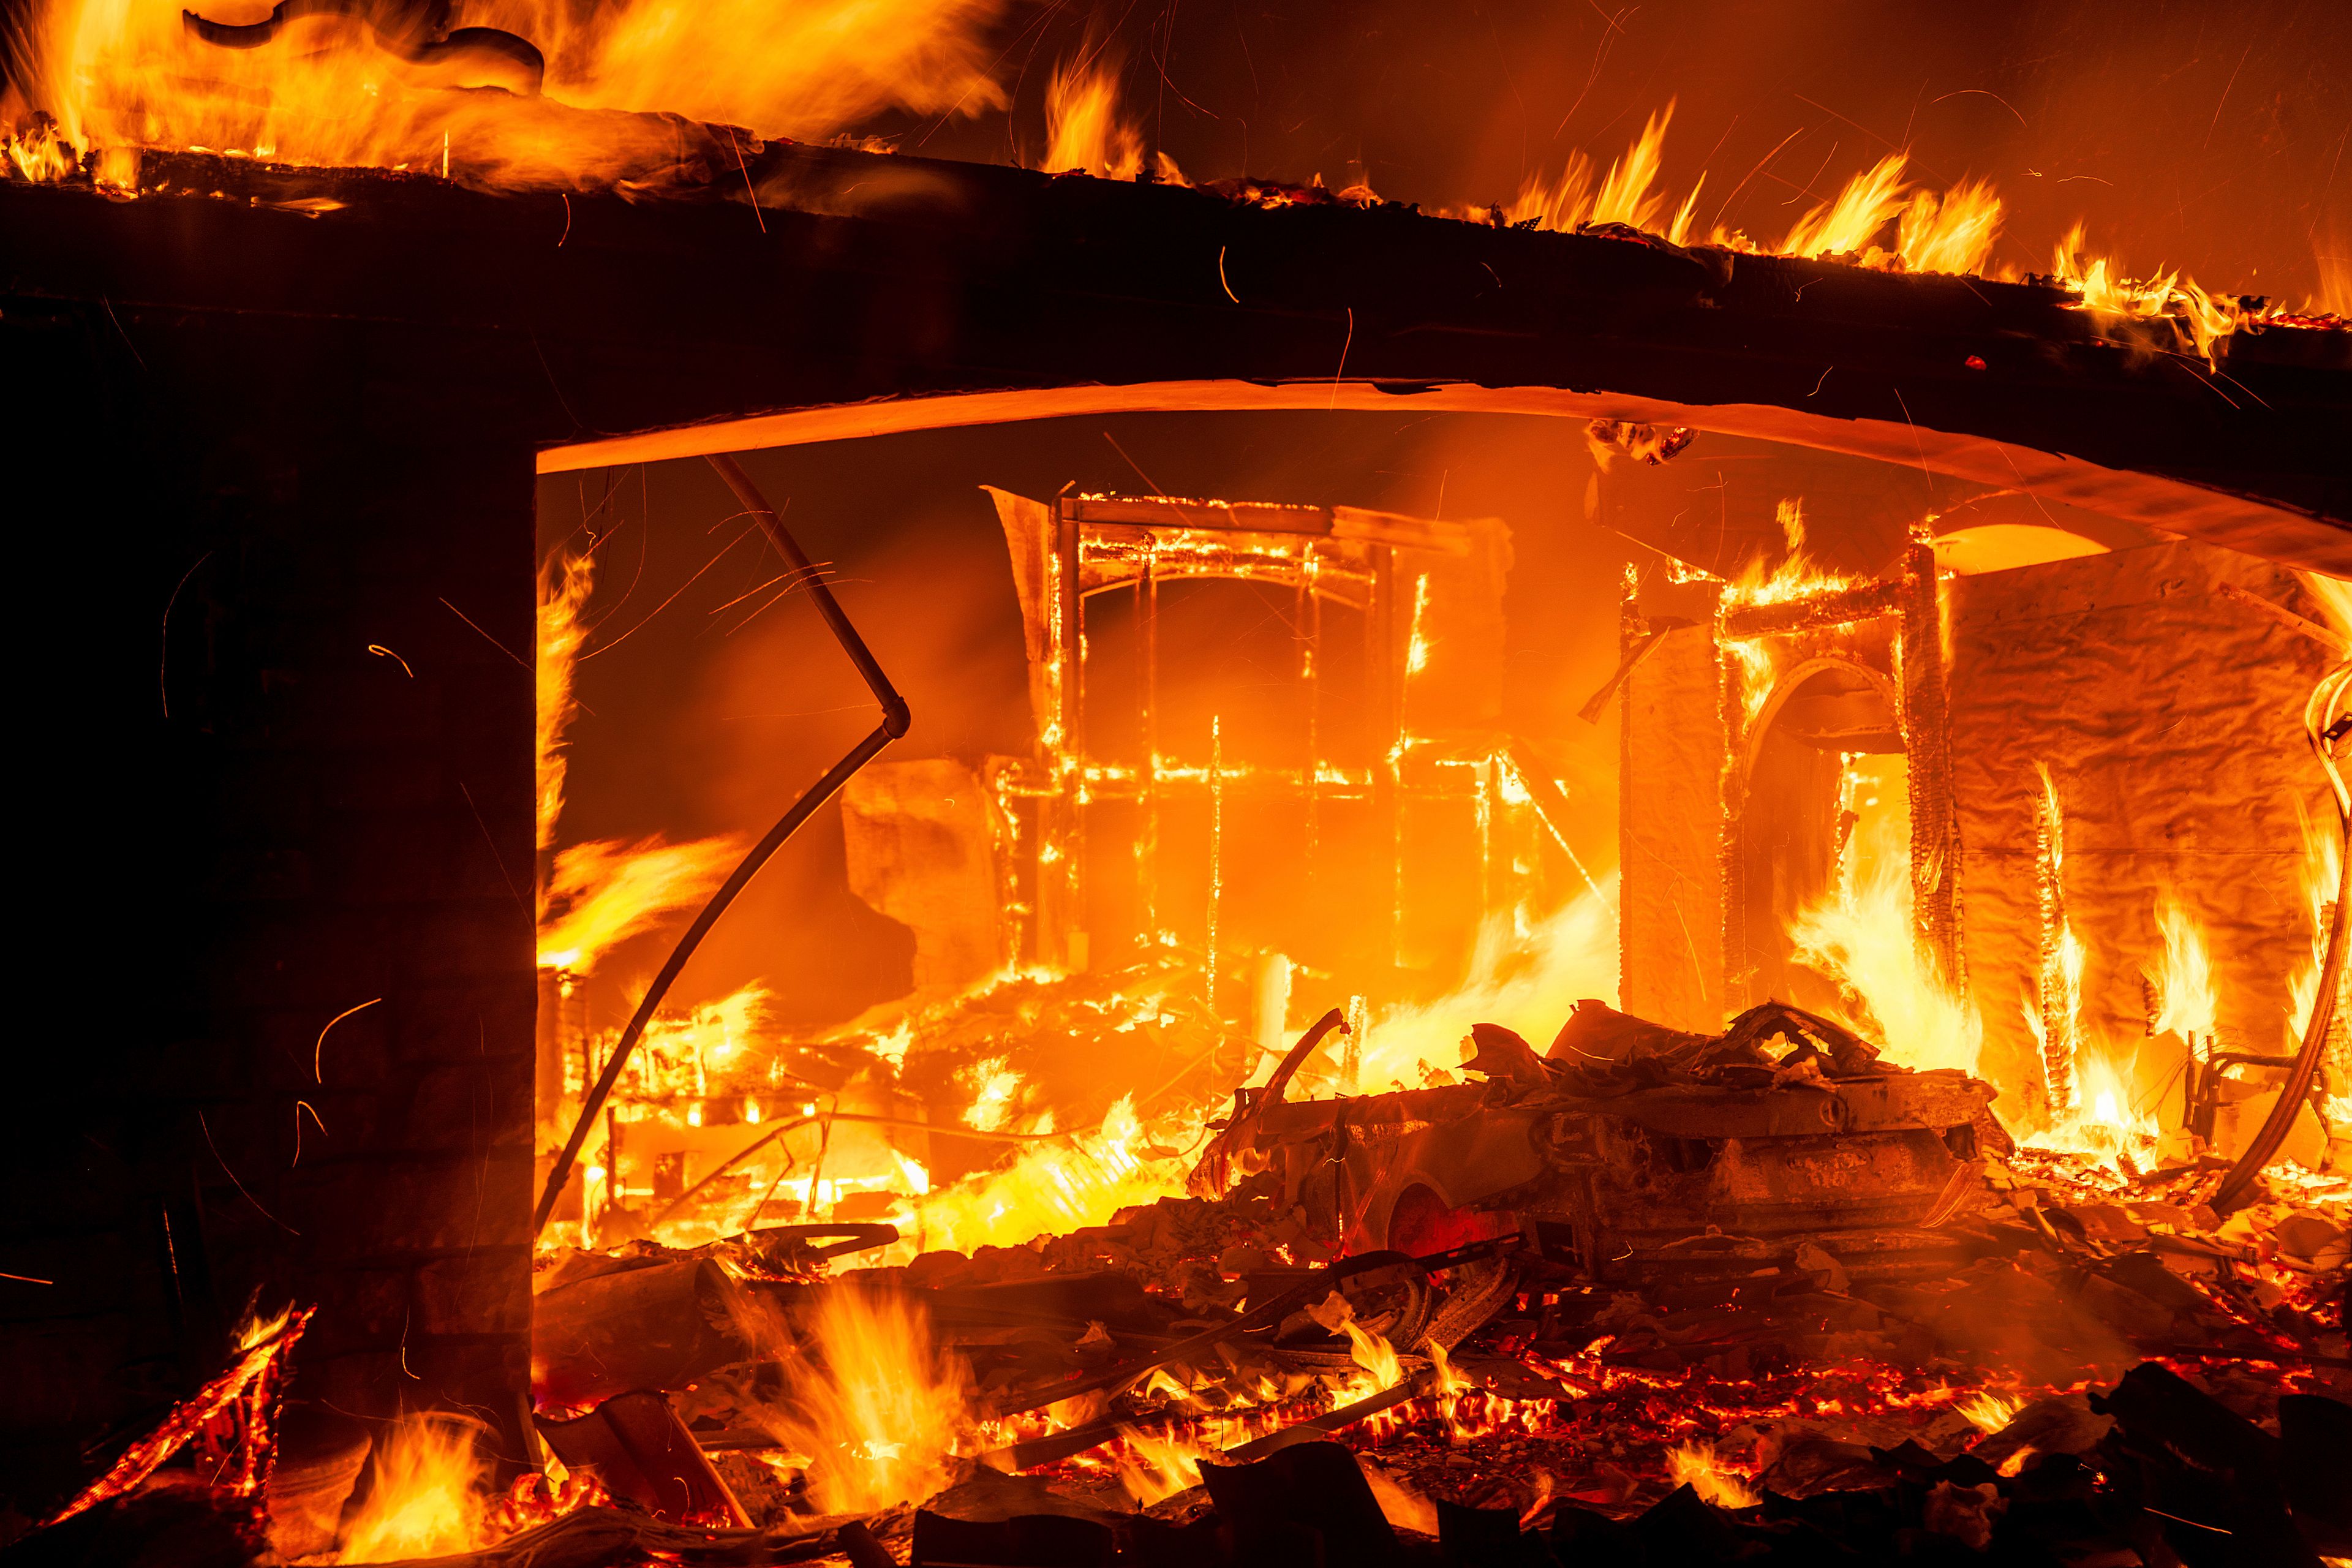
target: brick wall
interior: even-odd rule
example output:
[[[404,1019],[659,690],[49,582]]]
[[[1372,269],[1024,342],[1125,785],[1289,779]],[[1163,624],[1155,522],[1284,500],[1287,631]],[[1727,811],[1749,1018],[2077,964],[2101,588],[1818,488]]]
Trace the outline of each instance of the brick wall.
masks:
[[[463,381],[464,347],[344,324],[82,310],[0,301],[0,332],[45,402],[24,467],[42,500],[24,521],[11,618],[27,795],[19,864],[24,939],[14,1029],[21,1125],[0,1159],[0,1270],[54,1283],[0,1282],[0,1505],[34,1514],[221,1363],[226,1336],[251,1295],[320,1308],[299,1357],[294,1406],[365,1426],[406,1406],[471,1406],[511,1437],[527,1365],[533,988],[531,967],[532,473],[530,449],[464,402],[425,395],[436,375]]]

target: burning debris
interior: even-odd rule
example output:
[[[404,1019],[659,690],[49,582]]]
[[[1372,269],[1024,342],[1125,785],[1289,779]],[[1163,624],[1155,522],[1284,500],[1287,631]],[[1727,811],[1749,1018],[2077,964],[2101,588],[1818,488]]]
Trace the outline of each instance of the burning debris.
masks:
[[[4,331],[75,374],[48,400],[123,437],[125,472],[171,466],[158,795],[236,801],[238,813],[306,822],[406,802],[364,858],[338,826],[265,852],[226,806],[187,845],[138,841],[189,881],[265,908],[224,922],[221,973],[173,954],[139,1019],[156,1042],[235,1040],[244,1056],[142,1058],[43,1174],[104,1241],[152,1232],[150,1292],[135,1314],[83,1290],[60,1345],[101,1342],[112,1380],[58,1373],[83,1464],[5,1526],[11,1563],[880,1564],[1888,1560],[2194,1564],[2352,1561],[2352,643],[2341,565],[2344,319],[2213,292],[2174,268],[2134,279],[2076,226],[2043,273],[2000,260],[2002,195],[1982,178],[1930,185],[1907,146],[1752,236],[1664,174],[1672,101],[1604,163],[1578,153],[1507,202],[1423,214],[1364,179],[1191,179],[1122,102],[1117,50],[1096,39],[1042,74],[1044,149],[995,170],[824,141],[887,110],[941,119],[1010,102],[982,43],[996,1],[595,7],[289,0],[267,15],[105,1],[38,6],[0,125],[11,255]],[[1580,715],[1618,713],[1617,871],[1549,737],[1507,697],[1512,533],[1498,518],[1115,493],[991,491],[1017,601],[1030,724],[1016,755],[881,756],[913,717],[772,505],[730,457],[750,442],[1120,408],[1414,408],[1574,416],[1592,458],[1587,520],[1624,521],[1616,671]],[[728,605],[805,595],[878,710],[763,832],[566,837],[580,662],[619,574],[595,537],[549,560],[534,627],[516,495],[541,469],[705,456],[782,570]],[[845,881],[909,939],[911,991],[854,1018],[788,1024],[772,979],[680,989],[730,904],[828,803],[839,801]],[[1792,492],[1710,535],[1604,504],[1680,480],[1723,434],[1916,462],[1935,508],[1839,535]],[[213,1273],[301,1295],[224,1331]],[[314,924],[333,973],[300,989],[277,953]],[[283,389],[332,360],[362,368],[314,409]],[[322,537],[315,510],[339,485],[357,542]],[[247,811],[237,794],[282,763],[295,783]],[[628,944],[676,940],[644,980]]]
[[[2225,1530],[2288,1555],[2346,1550],[2338,1487],[2348,1384],[2342,1289],[2352,1182],[2279,1173],[2225,1222],[2207,1204],[2221,1173],[2206,1167],[2139,1175],[2080,1156],[2011,1148],[1975,1079],[1893,1068],[1851,1030],[1783,1004],[1757,1009],[1715,1037],[1667,1030],[1588,1002],[1540,1055],[1511,1030],[1479,1026],[1457,1086],[1288,1104],[1283,1091],[1309,1055],[1344,1038],[1345,1019],[1327,1016],[1201,1152],[1187,1197],[1165,1196],[1057,1236],[860,1268],[889,1226],[771,1226],[685,1252],[647,1244],[551,1256],[539,1286],[533,1380],[550,1469],[497,1496],[458,1445],[421,1452],[406,1428],[378,1438],[364,1531],[347,1525],[340,1562],[383,1560],[382,1543],[415,1539],[467,1563],[789,1562],[823,1554],[943,1563],[1076,1541],[1089,1561],[1249,1561],[1261,1542],[1299,1531],[1383,1557],[1428,1553],[1711,1550],[1790,1562],[1833,1539],[1874,1560],[1924,1532],[1981,1553],[2179,1551]],[[126,1528],[171,1448],[278,1372],[300,1322],[275,1331],[76,1506]],[[257,1418],[226,1479],[211,1461],[175,1482],[227,1508],[264,1493],[269,1437]],[[427,1536],[403,1536],[385,1493],[426,1494],[451,1475],[460,1483]],[[1913,1185],[1889,1184],[1871,1139],[1895,1139]],[[64,1553],[70,1520],[27,1545]],[[1400,1189],[1461,1198],[1400,1205]]]

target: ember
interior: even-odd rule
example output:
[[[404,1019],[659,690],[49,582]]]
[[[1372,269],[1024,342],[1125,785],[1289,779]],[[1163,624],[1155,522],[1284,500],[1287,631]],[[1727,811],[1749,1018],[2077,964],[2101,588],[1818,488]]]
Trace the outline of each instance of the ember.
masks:
[[[2018,33],[1599,12],[1481,22],[1237,16],[1212,51],[1198,19],[961,0],[290,1],[275,8],[34,0],[5,39],[0,315],[37,437],[22,466],[90,492],[26,537],[37,658],[44,801],[29,880],[137,971],[24,1028],[42,1084],[13,1150],[0,1294],[12,1331],[0,1552],[26,1564],[537,1564],[1945,1562],[2190,1564],[2352,1563],[2352,308],[2324,211],[2342,89],[2305,18],[2251,17],[2226,81],[2167,13],[2092,66],[2067,6]],[[1775,123],[1765,73],[1816,117]]]

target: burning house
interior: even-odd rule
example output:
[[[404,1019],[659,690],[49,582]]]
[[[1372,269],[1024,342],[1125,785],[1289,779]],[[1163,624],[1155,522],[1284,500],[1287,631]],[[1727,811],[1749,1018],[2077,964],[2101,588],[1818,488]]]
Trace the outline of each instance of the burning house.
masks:
[[[43,987],[0,1244],[0,1555],[28,1563],[1108,1563],[1802,1559],[2268,1563],[2352,1557],[2345,1290],[2352,1184],[2345,702],[2352,642],[2352,341],[2342,299],[2221,294],[2063,242],[2002,251],[2003,195],[1894,145],[1779,217],[1667,189],[1664,106],[1604,172],[1580,152],[1506,206],[1385,201],[1369,183],[1197,177],[1150,142],[1091,33],[1045,84],[1045,151],[951,157],[862,138],[892,116],[1020,118],[990,5],[795,13],[338,3],[232,15],[54,0],[14,34],[0,199],[0,335],[18,381],[25,646],[39,744],[33,876],[89,983]]]

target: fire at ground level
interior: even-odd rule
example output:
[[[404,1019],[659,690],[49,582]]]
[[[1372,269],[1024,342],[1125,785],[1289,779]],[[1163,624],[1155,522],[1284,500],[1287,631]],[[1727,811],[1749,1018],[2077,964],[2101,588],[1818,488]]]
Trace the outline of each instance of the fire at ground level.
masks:
[[[852,878],[915,929],[920,990],[830,1031],[781,1028],[758,991],[594,1027],[583,988],[604,948],[706,898],[740,844],[592,843],[557,853],[541,926],[543,1219],[533,1290],[528,1462],[497,1459],[488,1419],[427,1414],[276,1456],[280,1400],[310,1314],[247,1322],[228,1366],[16,1550],[30,1561],[520,1562],[1253,1563],[1318,1543],[1326,1560],[2300,1562],[2344,1555],[2347,1177],[2332,843],[2305,833],[2308,929],[2254,939],[2291,957],[2292,1057],[2249,1049],[2205,951],[2248,946],[2159,907],[2144,1041],[2117,1052],[2085,996],[2083,928],[2104,942],[2107,882],[2066,868],[2067,813],[2044,769],[2025,875],[2044,889],[2021,1052],[2000,1052],[1936,957],[1935,808],[1957,723],[1884,687],[2011,601],[1952,578],[1921,541],[1874,581],[1811,569],[1794,507],[1780,566],[1727,584],[1703,621],[1627,595],[1623,691],[1633,769],[1698,668],[1752,764],[1746,787],[1660,837],[1662,789],[1633,822],[1665,851],[1725,868],[1712,907],[1750,963],[1739,984],[1793,988],[1705,1031],[1667,984],[1675,1027],[1592,1000],[1655,889],[1585,873],[1543,760],[1500,731],[1417,731],[1432,693],[1480,681],[1498,536],[1379,514],[1240,508],[1096,497],[998,500],[1009,542],[1038,541],[1036,605],[1086,573],[1152,611],[1123,635],[1152,649],[1173,568],[1316,591],[1317,616],[1373,650],[1332,701],[1385,715],[1368,738],[1318,728],[1302,764],[1257,758],[1213,716],[1205,768],[1166,738],[1124,770],[1075,693],[1123,629],[1073,591],[1031,643],[1038,759],[897,763],[868,772],[849,796]],[[1250,807],[1305,795],[1312,845],[1362,866],[1349,815],[1454,811],[1454,879],[1377,856],[1359,925],[1391,957],[1432,937],[1414,903],[1484,911],[1462,986],[1436,997],[1339,983],[1360,952],[1251,955]],[[2143,572],[2234,572],[2161,543],[2036,569],[2078,591]],[[541,671],[567,677],[586,572],[559,566],[541,606]],[[562,811],[567,687],[542,696],[541,830]],[[1088,892],[1087,824],[1139,863],[1124,906]],[[1104,932],[1123,908],[1139,961],[1088,965],[1079,911]],[[1205,835],[1206,883],[1184,882],[1185,834]],[[1343,1004],[1298,1031],[1318,986]]]
[[[1587,1002],[1542,1053],[1506,1028],[1480,1026],[1458,1082],[1380,1095],[1290,1100],[1297,1075],[1347,1051],[1345,1018],[1326,1017],[1185,1156],[1095,1141],[998,1171],[998,1201],[1162,1163],[1191,1186],[1060,1235],[858,1267],[896,1228],[848,1221],[754,1228],[696,1248],[641,1241],[541,1258],[533,1340],[542,1471],[493,1476],[461,1423],[420,1419],[320,1470],[271,1468],[271,1415],[305,1317],[247,1325],[241,1359],[24,1548],[27,1561],[101,1561],[139,1542],[176,1561],[243,1561],[270,1541],[287,1560],[621,1563],[1257,1561],[1318,1537],[1327,1561],[1753,1561],[2298,1562],[2343,1553],[2345,1181],[2280,1165],[2224,1220],[2210,1205],[2219,1161],[2143,1172],[2124,1145],[2099,1154],[2016,1146],[1988,1110],[1990,1087],[1954,1071],[1909,1073],[1837,1023],[1776,1005],[1711,1037],[1670,1032]],[[184,1447],[194,1469],[156,1468]]]

